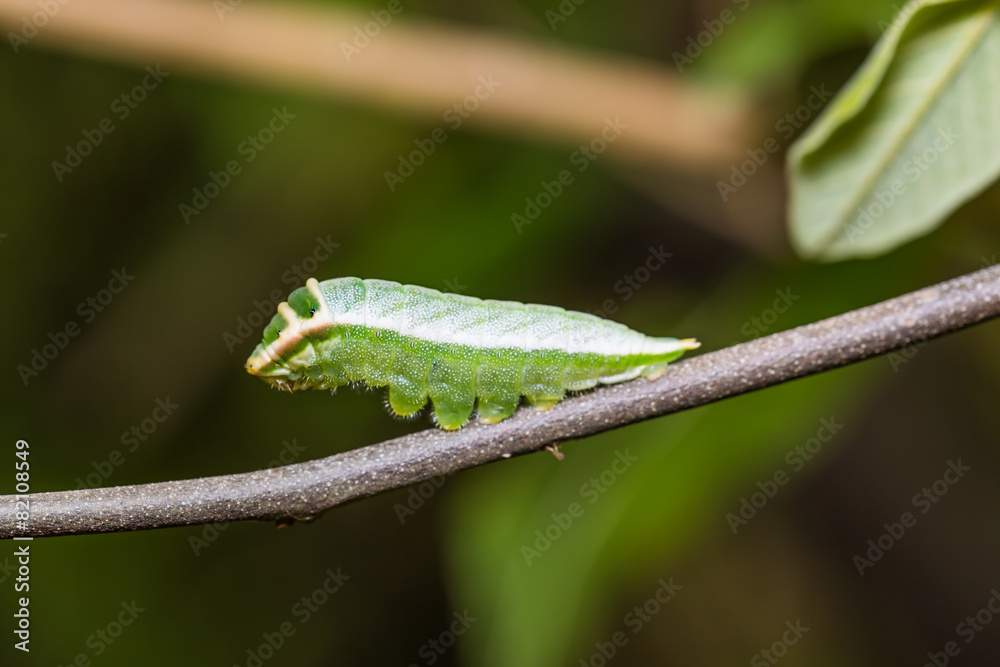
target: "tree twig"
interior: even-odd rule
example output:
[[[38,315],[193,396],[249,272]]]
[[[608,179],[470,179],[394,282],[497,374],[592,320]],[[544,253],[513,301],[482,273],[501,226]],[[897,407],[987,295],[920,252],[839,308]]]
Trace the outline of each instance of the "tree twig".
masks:
[[[54,17],[32,32],[31,44],[42,43],[89,56],[96,55],[146,66],[160,64],[166,70],[222,77],[287,89],[338,95],[428,118],[444,126],[442,114],[475,93],[487,97],[468,121],[513,133],[572,142],[592,142],[605,128],[606,119],[619,118],[626,127],[608,154],[664,164],[688,172],[719,173],[741,158],[761,127],[751,110],[752,102],[733,93],[688,86],[675,71],[644,59],[572,50],[538,40],[526,40],[434,22],[381,10],[383,26],[367,12],[276,3],[228,3],[199,0],[89,0],[82,2],[60,2]],[[40,8],[35,0],[0,0],[0,23],[17,35]]]
[[[0,538],[128,531],[236,520],[276,520],[311,517],[342,503],[509,457],[534,452],[550,445],[698,406],[881,355],[913,343],[952,332],[1000,315],[1000,265],[858,310],[676,363],[658,381],[638,380],[569,398],[547,412],[526,407],[504,422],[487,426],[472,425],[457,432],[429,430],[314,461],[249,473],[162,483],[30,495],[31,515],[27,530],[15,530],[15,496],[0,496]]]

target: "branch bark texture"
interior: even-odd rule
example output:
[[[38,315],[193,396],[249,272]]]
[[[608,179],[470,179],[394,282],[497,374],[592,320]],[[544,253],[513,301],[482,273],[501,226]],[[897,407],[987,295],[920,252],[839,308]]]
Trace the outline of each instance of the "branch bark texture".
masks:
[[[31,516],[27,530],[15,530],[15,496],[0,496],[0,538],[130,531],[226,521],[306,519],[342,503],[521,454],[531,453],[550,445],[698,406],[860,361],[1000,316],[1000,266],[995,266],[928,288],[838,316],[676,363],[657,381],[640,380],[599,389],[567,399],[547,412],[523,407],[512,418],[491,426],[472,425],[454,433],[432,429],[318,460],[250,473],[122,487],[35,494],[30,496]]]

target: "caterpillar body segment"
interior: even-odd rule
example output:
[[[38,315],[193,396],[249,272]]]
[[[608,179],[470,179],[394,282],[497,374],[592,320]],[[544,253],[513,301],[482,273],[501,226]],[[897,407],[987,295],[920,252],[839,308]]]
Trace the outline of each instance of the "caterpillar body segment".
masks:
[[[461,428],[476,411],[481,422],[495,423],[512,415],[523,396],[542,409],[555,405],[566,393],[645,376],[653,378],[665,372],[667,363],[700,345],[694,339],[650,338],[610,320],[557,307],[480,299],[381,280],[348,277],[319,282],[312,278],[282,303],[246,365],[247,371],[282,389],[332,389],[350,383],[363,382],[372,387],[389,387],[389,407],[399,416],[415,415],[430,399],[436,423],[446,430]]]

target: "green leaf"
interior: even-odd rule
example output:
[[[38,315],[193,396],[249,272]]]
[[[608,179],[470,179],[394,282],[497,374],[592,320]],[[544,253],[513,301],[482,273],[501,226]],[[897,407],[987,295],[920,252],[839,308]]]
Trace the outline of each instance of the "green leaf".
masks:
[[[791,238],[800,254],[830,260],[877,255],[933,230],[962,203],[979,193],[998,176],[1000,166],[1000,3],[963,0],[919,0],[907,4],[876,46],[868,60],[792,148],[789,157]]]

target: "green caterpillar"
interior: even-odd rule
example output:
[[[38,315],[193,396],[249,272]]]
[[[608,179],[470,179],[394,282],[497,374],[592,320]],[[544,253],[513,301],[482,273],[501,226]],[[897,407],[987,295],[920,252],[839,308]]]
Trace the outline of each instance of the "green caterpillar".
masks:
[[[400,417],[414,415],[431,399],[435,422],[447,431],[463,427],[476,409],[480,423],[496,423],[514,413],[523,394],[532,405],[549,409],[567,393],[644,376],[654,378],[665,372],[667,363],[700,345],[695,339],[652,338],[596,316],[549,306],[480,299],[387,281],[346,277],[319,282],[313,278],[290,294],[264,332],[263,339],[246,362],[248,372],[283,390],[330,389],[359,381],[373,387],[389,386],[389,408]]]

